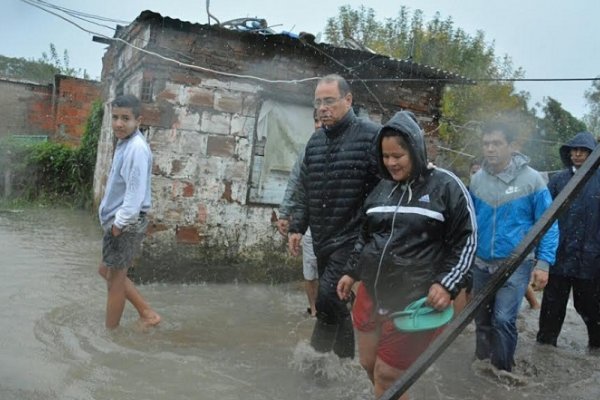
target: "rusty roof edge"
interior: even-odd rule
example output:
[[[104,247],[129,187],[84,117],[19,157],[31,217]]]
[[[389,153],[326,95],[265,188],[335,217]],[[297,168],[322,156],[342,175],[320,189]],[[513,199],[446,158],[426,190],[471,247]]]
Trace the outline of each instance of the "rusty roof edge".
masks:
[[[115,37],[124,37],[134,26],[136,22],[141,22],[159,21],[164,25],[169,25],[179,30],[194,26],[206,29],[215,30],[230,34],[232,33],[242,36],[255,36],[267,41],[272,37],[289,42],[289,44],[302,44],[306,45],[302,39],[295,38],[287,34],[280,33],[271,35],[254,33],[250,31],[245,32],[228,29],[215,24],[207,24],[195,23],[165,16],[150,10],[144,10],[140,14],[132,23],[116,32]],[[464,84],[476,84],[475,81],[462,75],[428,65],[417,63],[409,59],[398,59],[379,53],[374,54],[367,51],[335,46],[327,43],[316,43],[308,45],[321,50],[331,49],[337,52],[341,51],[345,53],[361,55],[366,58],[376,56],[387,59],[404,67],[418,68],[415,72],[430,75],[431,80],[441,80],[445,83]]]
[[[372,58],[375,56],[380,59],[385,59],[400,65],[404,67],[417,68],[417,73],[427,73],[433,75],[429,77],[432,80],[443,80],[447,83],[476,84],[476,81],[462,75],[428,65],[415,62],[410,59],[399,59],[378,53],[374,53],[343,47],[339,47],[328,44],[321,44],[316,46],[330,48],[333,52],[356,53],[362,55],[365,59]]]

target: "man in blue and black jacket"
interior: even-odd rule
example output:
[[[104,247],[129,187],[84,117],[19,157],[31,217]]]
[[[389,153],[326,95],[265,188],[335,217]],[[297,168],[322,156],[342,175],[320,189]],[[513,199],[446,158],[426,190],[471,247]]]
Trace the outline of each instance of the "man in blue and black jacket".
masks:
[[[486,124],[483,130],[482,141],[484,157],[482,168],[471,177],[470,190],[477,217],[478,235],[477,258],[473,273],[473,290],[475,294],[483,289],[497,270],[504,267],[505,261],[551,204],[552,198],[543,178],[539,173],[528,165],[529,159],[521,153],[514,151],[516,132],[512,126],[501,122]],[[554,263],[558,237],[558,228],[555,222],[538,243],[534,253],[529,255],[495,294],[488,305],[484,306],[475,316],[476,328],[476,358],[489,359],[496,368],[508,371],[512,370],[518,335],[516,321],[521,303],[532,276],[534,287],[540,290],[547,284],[549,266]]]

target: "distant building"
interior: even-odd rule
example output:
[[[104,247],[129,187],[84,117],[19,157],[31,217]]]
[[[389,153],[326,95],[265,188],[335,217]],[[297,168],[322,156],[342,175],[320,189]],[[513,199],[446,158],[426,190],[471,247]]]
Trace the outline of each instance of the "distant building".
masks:
[[[75,146],[80,143],[93,102],[101,98],[101,89],[100,82],[61,75],[56,75],[53,84],[43,85],[33,82],[0,78],[0,137],[17,136],[37,140],[49,140]]]
[[[103,58],[102,80],[107,103],[121,93],[132,93],[143,100],[143,129],[154,152],[152,228],[137,273],[141,280],[229,280],[233,279],[278,280],[291,271],[299,278],[299,269],[285,271],[286,249],[274,225],[277,207],[283,196],[288,175],[299,151],[312,133],[312,101],[317,80],[302,80],[337,72],[351,82],[356,112],[377,121],[384,121],[401,108],[416,113],[427,133],[437,130],[442,90],[447,83],[468,84],[466,78],[407,60],[396,60],[364,50],[350,49],[315,43],[311,35],[300,38],[287,34],[272,34],[263,30],[231,30],[221,26],[196,24],[166,17],[145,10],[131,25],[117,29],[115,36],[119,41],[95,40],[110,44]],[[106,111],[99,146],[95,184],[95,200],[100,201],[114,148],[109,116]],[[428,140],[435,143],[436,135],[428,134]]]

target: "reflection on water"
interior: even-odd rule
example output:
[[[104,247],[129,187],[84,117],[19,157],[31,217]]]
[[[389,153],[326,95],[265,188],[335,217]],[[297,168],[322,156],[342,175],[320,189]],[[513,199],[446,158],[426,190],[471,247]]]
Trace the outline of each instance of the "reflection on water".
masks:
[[[190,285],[160,284],[144,285],[143,293],[164,319],[157,329],[140,332],[135,323],[137,315],[130,305],[126,308],[121,328],[109,333],[103,327],[106,296],[103,281],[96,274],[101,238],[99,229],[89,213],[66,210],[29,210],[21,213],[0,212],[0,395],[0,399],[214,399],[372,399],[371,385],[357,361],[340,360],[330,354],[316,354],[307,343],[314,322],[304,314],[306,300],[300,285],[222,285],[212,284]],[[495,376],[492,370],[473,363],[474,335],[468,328],[411,389],[412,399],[597,399],[600,394],[600,356],[587,354],[585,328],[571,309],[558,349],[534,345],[538,312],[524,308],[519,320],[520,334],[517,365],[521,380]]]

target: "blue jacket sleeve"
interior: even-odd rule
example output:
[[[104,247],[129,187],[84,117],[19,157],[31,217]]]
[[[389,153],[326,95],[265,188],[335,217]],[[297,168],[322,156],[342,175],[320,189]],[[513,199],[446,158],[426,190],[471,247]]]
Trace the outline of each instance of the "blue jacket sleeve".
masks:
[[[536,258],[551,265],[555,263],[556,254],[559,236],[558,223],[555,221],[546,233],[544,234],[536,248]],[[552,202],[552,198],[550,192],[547,188],[545,188],[534,195],[534,205],[535,221],[538,221],[544,213],[550,206]]]

